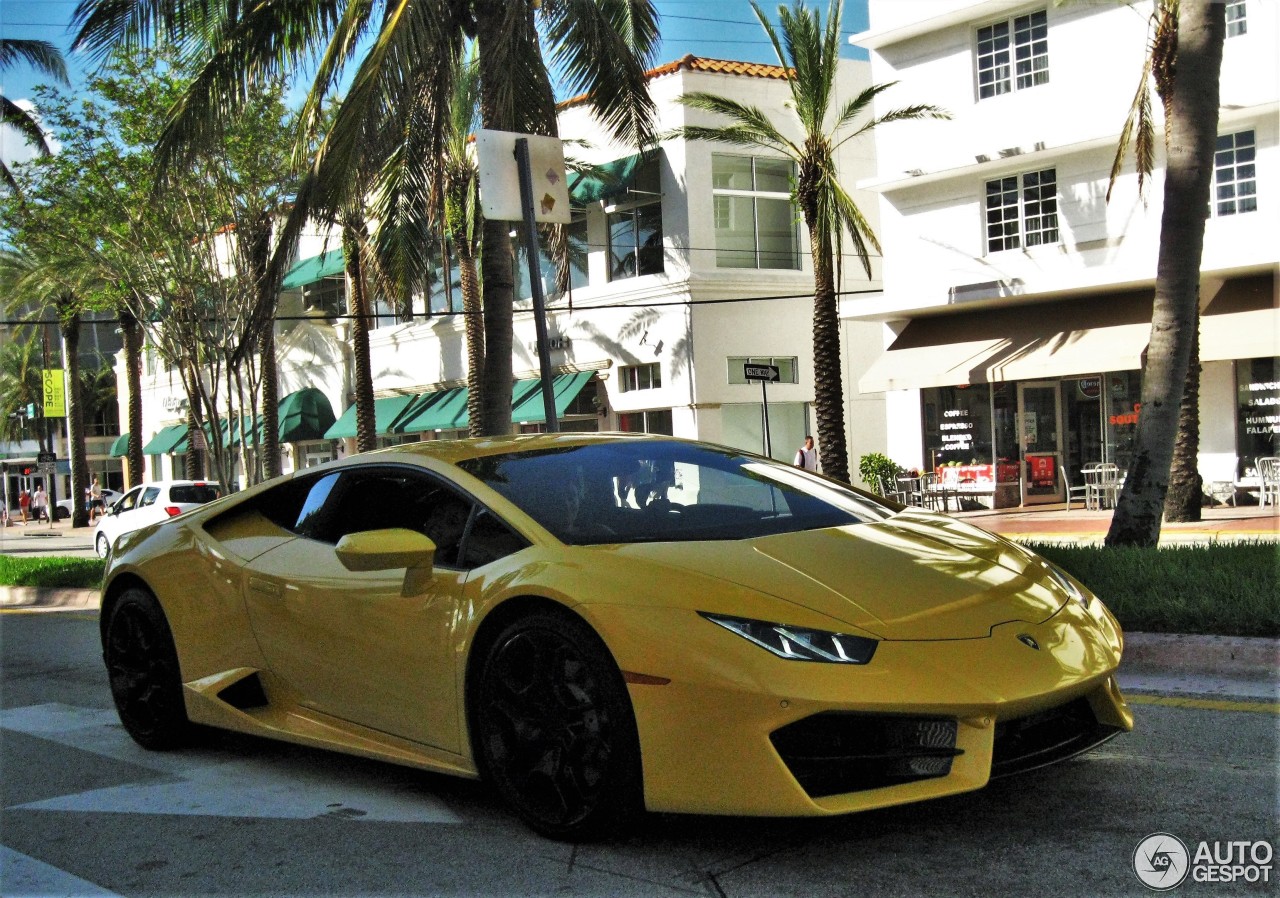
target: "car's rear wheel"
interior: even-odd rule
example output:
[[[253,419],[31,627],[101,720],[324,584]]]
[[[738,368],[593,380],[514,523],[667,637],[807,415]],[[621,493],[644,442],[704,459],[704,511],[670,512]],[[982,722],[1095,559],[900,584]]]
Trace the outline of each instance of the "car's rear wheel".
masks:
[[[141,588],[129,588],[112,607],[104,638],[104,656],[112,695],[124,728],[137,743],[150,750],[166,750],[181,746],[188,740],[191,726],[185,711],[179,665],[171,632],[162,610],[153,596]]]
[[[540,610],[507,624],[489,647],[479,672],[472,713],[478,759],[483,774],[492,782],[505,800],[531,828],[549,837],[576,841],[603,838],[617,833],[643,806],[639,749],[634,717],[622,675],[598,635],[578,617]]]
[[[110,547],[110,543],[108,538],[105,533],[99,533],[95,540],[95,547],[97,554],[100,558],[106,558],[109,553]]]

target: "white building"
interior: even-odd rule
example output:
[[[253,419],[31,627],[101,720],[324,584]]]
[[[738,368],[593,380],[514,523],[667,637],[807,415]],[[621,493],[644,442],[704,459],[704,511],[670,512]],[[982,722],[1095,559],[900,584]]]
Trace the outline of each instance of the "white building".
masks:
[[[587,150],[571,145],[567,152],[615,173],[613,180],[569,176],[575,211],[571,234],[577,260],[570,294],[554,295],[555,274],[544,265],[557,405],[562,429],[648,431],[705,439],[756,451],[763,447],[762,387],[742,377],[747,360],[778,364],[783,380],[766,388],[772,455],[789,460],[813,425],[812,303],[813,275],[804,227],[789,200],[791,165],[784,160],[723,145],[665,140],[657,151],[640,158],[633,148],[611,145],[585,103],[570,100],[561,110],[561,135],[595,142]],[[285,471],[354,450],[354,411],[345,321],[340,247],[311,238],[285,283],[279,328],[281,395],[315,386],[328,398],[339,419],[322,439],[292,442],[283,461]],[[380,443],[465,436],[466,348],[462,315],[440,313],[445,301],[437,294],[430,303],[435,314],[401,324],[382,316],[370,339]],[[779,125],[793,120],[782,70],[772,66],[688,57],[652,70],[649,81],[661,133],[684,123],[719,123],[676,102],[681,93],[715,92],[759,107]],[[516,432],[539,430],[544,424],[532,314],[528,300],[516,303],[513,422]],[[167,449],[153,442],[152,477],[178,466],[183,420],[174,382],[158,371],[148,378],[145,419],[148,440],[169,427],[178,441]],[[855,352],[846,351],[845,390],[852,405],[856,373],[847,358],[880,346],[878,325],[853,322],[844,326]],[[875,170],[870,140],[848,143],[838,163],[846,185],[871,176]],[[868,63],[843,61],[836,107],[870,84]],[[850,457],[883,448],[883,424],[849,432]],[[849,257],[844,268],[846,290],[876,291],[879,279],[868,282],[859,259]],[[874,227],[878,199],[868,192],[859,199]],[[529,294],[522,256],[517,282]]]
[[[1151,3],[870,0],[870,30],[849,40],[870,50],[873,81],[901,81],[891,103],[933,103],[951,111],[953,121],[875,133],[879,172],[859,186],[880,192],[884,295],[848,310],[855,320],[882,323],[884,352],[859,380],[862,394],[886,397],[889,455],[904,464],[960,469],[950,476],[991,481],[998,504],[1062,501],[1061,465],[1073,476],[1083,464],[1105,460],[1126,466],[1137,416],[1142,358],[1148,339],[1162,204],[1162,152],[1144,204],[1130,160],[1110,199],[1105,200],[1115,148],[1143,66]],[[1275,280],[1280,251],[1280,167],[1277,66],[1279,26],[1276,0],[1240,0],[1226,4],[1229,23],[1221,79],[1220,139],[1201,268],[1201,472],[1208,481],[1246,477],[1256,456],[1280,454],[1280,321]]]

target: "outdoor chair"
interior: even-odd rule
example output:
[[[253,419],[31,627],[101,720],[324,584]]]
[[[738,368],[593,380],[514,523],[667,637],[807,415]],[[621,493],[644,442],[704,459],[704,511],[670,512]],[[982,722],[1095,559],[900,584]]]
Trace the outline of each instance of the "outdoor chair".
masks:
[[[1260,481],[1259,504],[1263,506],[1270,504],[1280,507],[1280,457],[1260,457],[1255,461]]]
[[[1064,465],[1059,468],[1066,502],[1066,511],[1071,511],[1071,502],[1077,498],[1088,507],[1087,496],[1088,487],[1087,482],[1083,482],[1078,485],[1073,485],[1068,474],[1067,467]],[[1082,476],[1091,468],[1087,467],[1082,469]]]
[[[1121,479],[1117,464],[1103,463],[1095,466],[1085,472],[1086,488],[1086,508],[1097,510],[1105,508],[1113,508],[1117,502]]]

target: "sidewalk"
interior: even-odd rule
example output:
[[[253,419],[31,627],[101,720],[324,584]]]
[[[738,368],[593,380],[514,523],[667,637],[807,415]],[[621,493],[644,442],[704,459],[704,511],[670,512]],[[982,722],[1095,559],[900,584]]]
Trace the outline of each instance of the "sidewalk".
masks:
[[[1113,511],[1089,511],[1077,507],[1068,511],[1061,502],[1030,508],[1025,507],[952,513],[955,517],[995,533],[1026,542],[1076,542],[1086,544],[1102,544],[1109,529]],[[1183,545],[1225,541],[1280,541],[1280,506],[1220,506],[1202,509],[1202,521],[1192,523],[1164,523],[1161,528],[1160,545]]]

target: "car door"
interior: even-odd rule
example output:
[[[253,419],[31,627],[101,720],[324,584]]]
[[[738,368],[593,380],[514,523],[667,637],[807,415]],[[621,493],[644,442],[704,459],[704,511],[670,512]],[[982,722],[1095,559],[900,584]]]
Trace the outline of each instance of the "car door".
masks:
[[[346,468],[315,480],[293,529],[300,537],[261,555],[247,565],[244,589],[252,625],[272,672],[294,691],[300,704],[332,716],[399,737],[453,751],[460,750],[457,684],[452,632],[467,573],[458,563],[459,546],[474,503],[468,497],[419,468],[384,464]],[[406,596],[406,570],[348,571],[336,554],[336,543],[344,534],[401,526],[427,534],[437,543],[433,576],[423,589]]]
[[[102,518],[98,525],[99,530],[107,536],[109,542],[114,543],[115,538],[121,533],[143,525],[132,523],[138,514],[138,503],[142,495],[144,487],[138,486],[126,492],[122,498],[110,507],[111,513]]]

